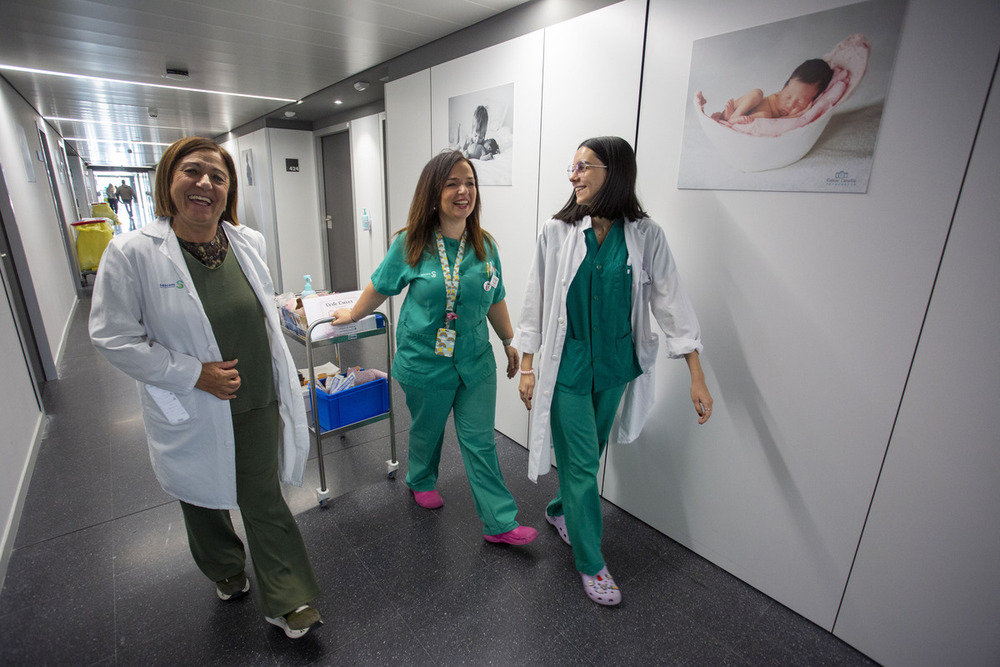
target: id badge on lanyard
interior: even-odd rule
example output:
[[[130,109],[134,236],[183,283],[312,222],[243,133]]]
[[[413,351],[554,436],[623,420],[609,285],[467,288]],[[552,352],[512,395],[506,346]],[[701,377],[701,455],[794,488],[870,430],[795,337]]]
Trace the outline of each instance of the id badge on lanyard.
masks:
[[[466,237],[464,233],[460,242],[453,271],[449,269],[447,256],[442,236],[438,228],[435,233],[438,252],[444,278],[446,290],[446,303],[445,326],[438,329],[435,342],[435,355],[453,358],[456,338],[456,331],[451,328],[458,316],[455,310],[455,304],[459,282],[459,268],[464,256]]]

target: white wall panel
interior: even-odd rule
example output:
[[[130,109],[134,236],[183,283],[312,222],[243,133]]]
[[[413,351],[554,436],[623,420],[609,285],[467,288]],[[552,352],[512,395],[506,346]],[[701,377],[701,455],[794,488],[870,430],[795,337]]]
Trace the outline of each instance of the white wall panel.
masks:
[[[842,2],[762,3],[728,2],[696,5],[678,0],[651,0],[638,147],[640,185],[648,211],[662,223],[702,323],[706,348],[703,360],[716,401],[715,416],[705,427],[696,427],[685,365],[662,357],[658,366],[658,407],[637,444],[610,448],[605,494],[612,501],[827,629],[832,627],[892,427],[996,55],[995,6],[971,0],[949,5],[931,0],[913,0],[907,5],[898,57],[884,114],[867,195],[704,191],[680,191],[676,188],[692,43],[696,39],[836,7]],[[927,99],[961,100],[961,104],[927,105]]]
[[[325,231],[319,212],[319,198],[315,140],[311,132],[273,128],[267,128],[276,228],[279,240],[278,247],[268,249],[279,254],[281,287],[275,286],[280,291],[300,291],[304,285],[303,275],[312,275],[316,289],[324,287],[325,265]],[[289,158],[298,160],[298,172],[286,170],[286,162]]]
[[[262,233],[265,238],[267,249],[267,262],[277,292],[301,290],[301,286],[296,283],[283,288],[281,282],[279,247],[274,211],[274,195],[271,178],[271,167],[267,137],[268,130],[264,128],[239,138],[235,147],[227,148],[238,165],[239,175],[239,199],[237,212],[241,223]],[[251,151],[254,176],[254,184],[249,186],[245,171],[245,157],[243,153],[247,150]]]
[[[994,78],[993,91],[980,131],[905,394],[872,507],[834,633],[885,665],[1000,665],[1000,529],[997,518],[1000,514],[998,437],[1000,425],[1000,347],[996,344],[1000,323],[1000,229],[996,220],[1000,204],[996,166],[1000,159],[1000,80]],[[993,5],[992,25],[1000,25],[1000,13]],[[998,47],[994,32],[994,59]]]
[[[405,228],[411,199],[421,170],[433,154],[431,131],[431,104],[430,69],[385,84],[386,117],[386,148],[390,235]]]
[[[385,84],[386,118],[386,139],[388,223],[389,243],[396,232],[405,228],[410,204],[421,169],[432,156],[430,70],[427,69]],[[392,303],[383,310],[392,312],[391,317],[393,322],[398,321],[399,309],[405,296],[405,289],[403,294],[391,299]]]
[[[3,167],[12,206],[18,225],[17,229],[28,261],[31,282],[39,299],[37,305],[44,324],[44,331],[35,331],[44,349],[43,356],[49,355],[47,371],[54,373],[54,363],[57,359],[76,299],[74,288],[75,276],[65,250],[63,222],[58,219],[44,164],[38,157],[41,146],[36,127],[41,118],[4,80],[0,79],[0,163]],[[29,181],[21,148],[21,131],[28,145],[28,158],[33,166],[34,181]]]
[[[431,75],[432,142],[434,153],[448,146],[448,101],[452,97],[514,83],[514,127],[513,184],[509,186],[481,186],[479,193],[482,204],[482,226],[498,241],[506,293],[506,303],[514,322],[521,307],[531,255],[525,251],[533,245],[537,200],[542,80],[543,33],[538,31],[432,68]],[[496,428],[522,445],[527,442],[527,415],[517,395],[516,379],[508,380],[505,375],[506,357],[496,336],[491,334],[498,366],[498,387]]]
[[[4,276],[0,276],[0,376],[3,380],[0,396],[0,424],[4,425],[0,433],[0,460],[5,462],[0,468],[0,580],[3,579],[10,554],[12,550],[20,504],[26,492],[38,440],[44,421],[44,416],[38,407],[7,294]]]
[[[383,157],[381,113],[350,121],[350,137],[353,189],[353,197],[355,205],[354,220],[357,252],[358,284],[363,288],[368,282],[372,274],[384,257],[387,250],[386,239],[386,216],[383,177]],[[362,210],[366,208],[371,218],[371,225],[368,231],[363,230]]]
[[[597,136],[614,135],[625,138],[634,148],[642,67],[642,54],[646,0],[626,0],[545,29],[545,54],[539,184],[538,228],[566,203],[572,191],[566,171],[579,144],[585,139]]]

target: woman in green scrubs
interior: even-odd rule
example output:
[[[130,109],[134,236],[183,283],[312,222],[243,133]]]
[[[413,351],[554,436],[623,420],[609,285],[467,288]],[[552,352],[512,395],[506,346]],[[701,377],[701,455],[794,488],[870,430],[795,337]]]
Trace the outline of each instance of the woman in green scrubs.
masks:
[[[546,519],[573,550],[575,563],[588,598],[601,605],[618,605],[622,595],[609,572],[601,551],[602,522],[597,473],[620,403],[622,410],[616,440],[627,444],[638,436],[653,405],[653,372],[660,340],[651,332],[651,314],[665,335],[668,357],[685,357],[691,374],[691,397],[701,424],[708,420],[713,405],[700,363],[700,329],[693,309],[681,286],[663,232],[642,209],[635,192],[637,170],[633,149],[620,137],[597,137],[581,143],[567,172],[574,190],[565,206],[542,226],[528,280],[525,301],[514,344],[522,352],[519,391],[526,408],[534,411],[529,438],[529,478],[549,472],[549,446],[556,451],[560,491],[547,508]]]
[[[501,267],[495,242],[481,227],[477,175],[471,162],[456,150],[439,154],[425,166],[419,178],[405,229],[399,233],[354,307],[333,312],[333,324],[356,321],[370,314],[387,298],[408,288],[397,326],[397,349],[391,372],[403,389],[411,416],[407,480],[417,504],[428,509],[439,509],[444,503],[436,488],[446,420],[452,411],[459,444],[486,541],[524,545],[536,539],[537,530],[516,523],[517,506],[501,475],[495,444],[496,364],[488,333],[487,320],[502,341],[508,361],[507,378],[513,378],[518,366],[518,352],[511,346],[512,328],[507,310]]]

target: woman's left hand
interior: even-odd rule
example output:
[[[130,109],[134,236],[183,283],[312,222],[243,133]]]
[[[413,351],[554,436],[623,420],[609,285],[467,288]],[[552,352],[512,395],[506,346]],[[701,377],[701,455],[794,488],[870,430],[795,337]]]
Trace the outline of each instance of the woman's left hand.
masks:
[[[509,345],[503,347],[508,360],[507,373],[508,379],[513,378],[519,367],[519,355],[518,350]]]
[[[691,396],[695,409],[699,416],[698,424],[705,424],[711,416],[712,412],[713,400],[704,381],[693,381],[691,388]]]

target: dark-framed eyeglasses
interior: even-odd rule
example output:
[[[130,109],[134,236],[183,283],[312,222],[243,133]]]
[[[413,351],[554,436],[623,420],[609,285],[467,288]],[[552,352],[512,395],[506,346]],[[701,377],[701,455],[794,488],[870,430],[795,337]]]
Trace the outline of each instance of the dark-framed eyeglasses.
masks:
[[[607,169],[608,167],[604,165],[591,164],[585,161],[579,161],[567,167],[567,175],[572,176],[578,172],[582,175],[586,174],[588,168],[598,168]]]

